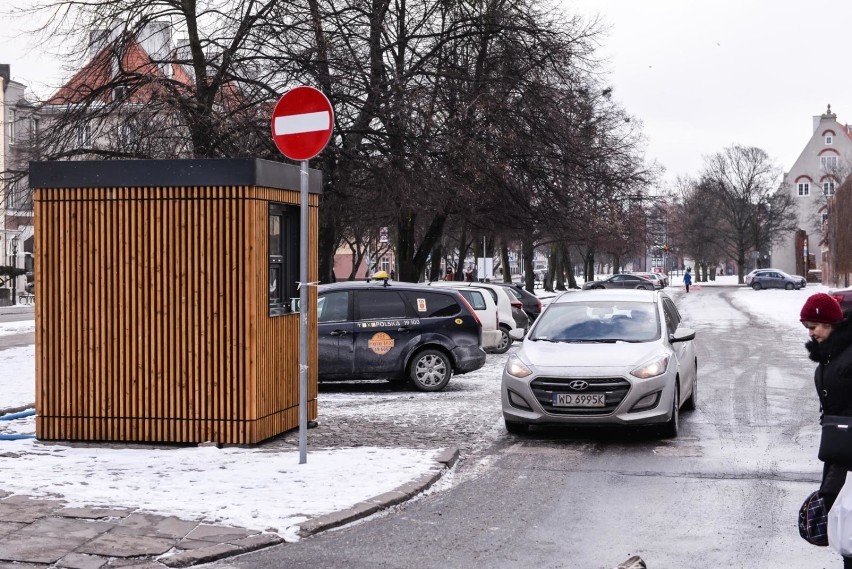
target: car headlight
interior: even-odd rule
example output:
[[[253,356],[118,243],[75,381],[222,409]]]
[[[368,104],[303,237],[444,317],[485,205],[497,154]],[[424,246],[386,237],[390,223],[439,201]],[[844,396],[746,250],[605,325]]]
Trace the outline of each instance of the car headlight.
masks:
[[[658,376],[662,374],[666,371],[669,359],[669,355],[664,355],[656,358],[641,365],[630,372],[634,376],[641,379],[646,379]]]
[[[508,358],[505,369],[507,373],[513,376],[521,378],[526,377],[532,374],[532,370],[529,369],[517,356],[513,354]]]

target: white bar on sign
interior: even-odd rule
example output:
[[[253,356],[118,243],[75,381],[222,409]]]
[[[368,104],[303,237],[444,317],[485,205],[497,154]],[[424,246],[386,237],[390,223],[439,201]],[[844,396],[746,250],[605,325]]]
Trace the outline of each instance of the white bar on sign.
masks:
[[[274,122],[275,134],[276,136],[326,130],[330,129],[330,114],[326,111],[317,112],[276,117]]]

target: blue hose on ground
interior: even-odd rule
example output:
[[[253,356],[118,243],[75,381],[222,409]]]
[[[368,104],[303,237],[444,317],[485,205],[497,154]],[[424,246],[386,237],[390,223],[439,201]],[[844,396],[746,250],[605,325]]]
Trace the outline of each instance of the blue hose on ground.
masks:
[[[11,413],[4,415],[0,416],[0,420],[11,420],[28,417],[30,416],[34,416],[36,413],[35,409],[31,409],[16,413]]]
[[[36,435],[30,434],[0,434],[0,441],[6,441],[28,439],[34,439]]]

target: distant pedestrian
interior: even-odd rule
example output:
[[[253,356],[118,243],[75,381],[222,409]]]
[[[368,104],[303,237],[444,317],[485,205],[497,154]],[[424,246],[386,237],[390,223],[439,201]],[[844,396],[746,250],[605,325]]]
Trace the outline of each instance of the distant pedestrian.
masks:
[[[448,266],[446,270],[445,276],[445,280],[448,281],[453,281],[454,279],[454,273],[452,267]]]
[[[465,272],[465,279],[468,283],[473,281],[473,269],[472,267],[468,267]]]
[[[689,293],[689,290],[692,283],[691,268],[687,267],[686,271],[683,277],[683,282],[687,293]]]

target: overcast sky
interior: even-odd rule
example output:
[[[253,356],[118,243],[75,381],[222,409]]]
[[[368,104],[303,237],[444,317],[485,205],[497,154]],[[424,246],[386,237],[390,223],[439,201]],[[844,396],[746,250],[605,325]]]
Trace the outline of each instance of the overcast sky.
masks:
[[[680,174],[697,175],[705,157],[735,143],[763,148],[786,172],[793,164],[812,134],[812,116],[823,113],[829,103],[841,123],[852,121],[852,74],[846,72],[848,45],[846,27],[852,20],[852,3],[847,0],[811,0],[804,2],[789,0],[562,0],[565,9],[598,16],[610,27],[600,52],[610,59],[608,66],[615,99],[643,123],[648,142],[647,157],[665,166],[668,181]],[[48,57],[40,57],[26,37],[16,37],[23,23],[5,18],[0,30],[0,63],[12,63],[12,76],[42,94],[63,77],[59,64]]]
[[[829,103],[843,125],[852,120],[852,75],[845,70],[849,50],[848,25],[852,20],[852,3],[844,0],[703,0],[563,0],[564,4],[588,14],[599,14],[610,26],[610,33],[601,50],[610,58],[614,96],[631,114],[642,120],[649,140],[648,157],[657,159],[666,169],[668,180],[679,174],[697,175],[705,157],[735,143],[763,148],[785,171],[789,170],[812,135],[812,117],[823,113]]]

